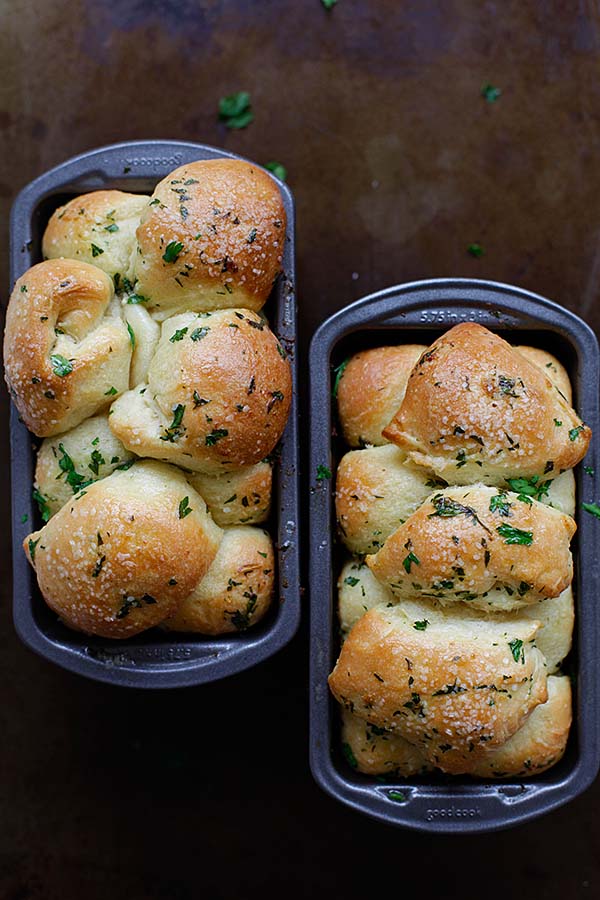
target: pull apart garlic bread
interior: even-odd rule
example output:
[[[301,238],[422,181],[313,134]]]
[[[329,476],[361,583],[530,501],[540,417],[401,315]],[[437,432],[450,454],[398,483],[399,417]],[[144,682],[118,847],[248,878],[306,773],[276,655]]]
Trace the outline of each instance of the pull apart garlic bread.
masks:
[[[576,530],[574,466],[584,458],[592,434],[573,409],[570,379],[561,363],[542,349],[512,345],[481,326],[469,322],[452,328],[429,347],[383,347],[356,354],[344,367],[338,386],[338,410],[342,432],[351,449],[338,465],[335,502],[340,538],[353,555],[343,566],[338,582],[338,609],[343,645],[328,683],[342,708],[342,738],[347,759],[362,773],[407,777],[434,771],[488,778],[529,777],[555,764],[564,753],[571,723],[570,680],[559,671],[571,648],[574,614],[570,542]]]
[[[271,536],[258,526],[269,518],[272,486],[272,453],[283,433],[291,406],[291,364],[261,311],[280,271],[286,233],[286,213],[276,181],[261,169],[242,161],[221,159],[185,164],[160,182],[150,197],[108,189],[75,197],[52,214],[43,237],[43,260],[17,280],[8,305],[4,343],[6,381],[23,422],[40,439],[33,490],[45,525],[27,537],[24,546],[46,603],[73,629],[110,638],[127,638],[153,626],[210,635],[244,630],[264,617],[274,596],[275,566]]]

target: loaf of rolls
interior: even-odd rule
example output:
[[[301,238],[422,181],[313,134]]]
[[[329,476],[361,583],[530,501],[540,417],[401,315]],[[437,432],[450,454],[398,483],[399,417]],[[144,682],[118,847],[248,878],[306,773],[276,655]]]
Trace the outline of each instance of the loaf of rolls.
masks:
[[[275,567],[272,540],[258,525],[267,522],[270,515],[274,453],[290,412],[292,385],[290,362],[261,311],[280,270],[286,238],[286,213],[276,181],[262,169],[241,160],[219,159],[185,164],[160,182],[151,196],[106,189],[75,197],[52,213],[41,241],[44,259],[17,280],[8,305],[4,343],[6,381],[23,422],[40,438],[33,489],[43,525],[23,542],[45,601],[68,628],[120,640],[160,624],[166,630],[212,635],[244,631],[262,620],[274,597]]]
[[[585,455],[591,432],[571,407],[572,391],[566,370],[554,356],[536,347],[513,346],[480,326],[470,323],[454,327],[428,348],[375,348],[356,355],[345,364],[337,384],[338,408],[343,434],[351,448],[338,465],[335,500],[340,539],[353,554],[343,565],[338,578],[338,611],[343,645],[328,683],[342,708],[342,742],[346,760],[364,774],[409,777],[433,771],[484,778],[530,777],[555,764],[565,752],[571,721],[570,681],[559,673],[572,645],[574,610],[570,542],[576,530],[574,465]],[[385,405],[392,396],[397,409]]]

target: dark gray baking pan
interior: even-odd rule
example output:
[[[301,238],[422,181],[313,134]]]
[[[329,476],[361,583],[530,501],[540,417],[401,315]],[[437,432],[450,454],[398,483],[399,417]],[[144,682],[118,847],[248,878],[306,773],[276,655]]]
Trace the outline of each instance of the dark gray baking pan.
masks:
[[[453,325],[463,321],[475,321],[512,340],[537,345],[555,354],[566,366],[573,383],[576,408],[595,433],[585,462],[600,476],[598,395],[599,391],[599,353],[597,340],[589,327],[572,313],[541,297],[512,286],[468,279],[436,279],[393,287],[360,300],[328,319],[315,334],[310,349],[311,399],[310,593],[311,597],[310,751],[312,773],[319,784],[334,797],[356,810],[387,823],[430,832],[461,833],[494,830],[526,821],[564,804],[582,792],[595,778],[600,761],[598,698],[600,659],[597,609],[600,579],[600,520],[581,510],[581,501],[600,500],[600,489],[581,464],[577,469],[578,531],[574,542],[576,613],[576,639],[565,669],[574,676],[575,717],[564,760],[545,773],[524,781],[491,782],[464,777],[423,777],[406,781],[361,775],[351,768],[340,753],[339,708],[328,690],[327,679],[339,652],[335,589],[342,553],[335,540],[334,479],[317,481],[317,466],[326,465],[334,474],[337,462],[346,449],[335,436],[332,369],[354,352],[371,346],[410,342],[427,344]]]
[[[87,677],[120,685],[150,688],[170,688],[214,681],[257,664],[280,649],[292,638],[299,624],[298,459],[295,346],[296,332],[296,311],[294,249],[294,204],[290,189],[278,181],[288,218],[288,232],[282,270],[264,311],[291,359],[294,392],[289,420],[281,442],[281,453],[275,469],[273,511],[268,528],[276,541],[278,564],[277,601],[264,621],[247,632],[215,638],[187,635],[166,635],[155,629],[125,642],[86,637],[66,628],[44,604],[33,573],[20,546],[27,533],[42,524],[32,499],[32,483],[35,464],[35,440],[19,420],[14,406],[11,411],[11,454],[14,598],[14,621],[17,632],[25,644],[49,660]],[[132,192],[151,193],[156,183],[178,166],[194,160],[222,157],[241,158],[234,154],[196,143],[161,141],[142,141],[117,144],[82,154],[45,173],[25,187],[14,202],[11,218],[11,283],[41,258],[41,241],[45,226],[54,209],[76,194],[99,189],[120,189]]]

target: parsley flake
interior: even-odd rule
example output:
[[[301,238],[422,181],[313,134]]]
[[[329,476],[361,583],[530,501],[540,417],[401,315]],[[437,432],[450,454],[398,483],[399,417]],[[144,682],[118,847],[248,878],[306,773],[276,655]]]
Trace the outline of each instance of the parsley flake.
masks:
[[[176,262],[184,248],[183,242],[175,241],[170,241],[167,245],[162,257],[163,260],[167,263],[172,263]]]

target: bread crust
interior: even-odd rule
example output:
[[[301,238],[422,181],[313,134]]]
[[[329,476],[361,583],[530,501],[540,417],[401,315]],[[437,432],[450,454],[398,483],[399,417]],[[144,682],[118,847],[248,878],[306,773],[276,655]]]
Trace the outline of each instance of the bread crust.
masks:
[[[131,345],[127,330],[121,318],[118,305],[113,298],[113,286],[109,277],[91,264],[66,259],[38,263],[17,280],[8,305],[4,341],[5,377],[14,401],[25,424],[35,434],[42,437],[60,434],[108,406],[112,398],[128,388]]]
[[[453,484],[475,483],[504,484],[507,477],[554,476],[578,463],[587,451],[591,433],[543,371],[497,335],[474,323],[463,323],[449,330],[425,352],[411,373],[403,402],[383,435],[406,451],[411,460]]]
[[[221,475],[205,475],[201,473],[191,473],[187,479],[203,497],[215,522],[222,527],[247,524],[258,525],[267,520],[270,511],[273,473],[272,466],[269,461],[262,461],[253,465],[240,468]]]
[[[217,552],[223,533],[208,515],[204,501],[190,486],[180,471],[155,461],[140,461],[127,470],[117,471],[81,491],[55,514],[42,529],[29,535],[22,546],[35,570],[41,592],[49,607],[72,629],[115,639],[130,637],[155,625],[174,613],[207,572]]]
[[[138,281],[137,289],[148,298],[149,305],[160,318],[183,310],[204,311],[238,306],[257,311],[264,305],[281,267],[286,231],[286,214],[281,195],[274,179],[257,166],[239,160],[217,159],[189,163],[175,170],[157,185],[137,231],[139,251],[135,260],[135,274]]]

